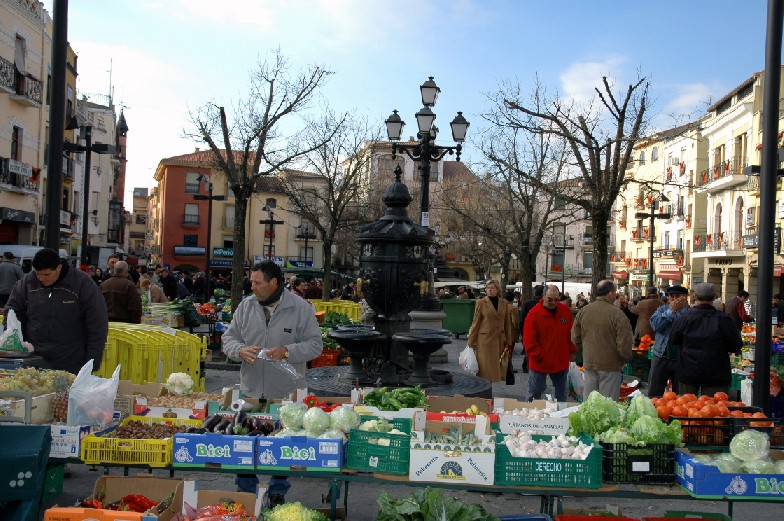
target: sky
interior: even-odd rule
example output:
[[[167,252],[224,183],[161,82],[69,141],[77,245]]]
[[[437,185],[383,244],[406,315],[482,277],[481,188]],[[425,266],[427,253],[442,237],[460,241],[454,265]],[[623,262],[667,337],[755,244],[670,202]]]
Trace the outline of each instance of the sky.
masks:
[[[127,0],[70,0],[68,10],[68,40],[78,57],[78,94],[113,94],[114,105],[123,109],[129,129],[125,205],[130,209],[132,188],[155,186],[154,173],[161,159],[204,149],[205,144],[181,137],[188,126],[187,114],[210,101],[228,107],[247,94],[253,67],[278,47],[296,72],[316,63],[334,72],[320,93],[333,109],[357,113],[381,125],[395,108],[407,124],[403,136],[415,133],[415,113],[422,106],[418,87],[431,75],[442,90],[434,109],[441,130],[437,144],[452,145],[448,124],[459,110],[471,123],[463,154],[469,162],[479,154],[470,141],[482,128],[481,114],[491,109],[490,97],[505,83],[519,83],[524,94],[531,91],[536,76],[549,92],[580,100],[589,99],[604,75],[613,79],[619,92],[643,75],[649,80],[653,126],[659,130],[682,124],[703,114],[708,106],[764,67],[767,0],[492,0]],[[53,15],[53,0],[44,0],[45,8]]]

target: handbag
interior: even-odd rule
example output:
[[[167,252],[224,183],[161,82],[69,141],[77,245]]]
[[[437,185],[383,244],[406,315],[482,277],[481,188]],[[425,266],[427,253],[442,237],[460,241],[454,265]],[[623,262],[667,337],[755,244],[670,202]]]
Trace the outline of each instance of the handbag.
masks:
[[[507,363],[506,380],[506,385],[514,385],[515,383],[515,376],[513,366],[510,359],[508,365]]]

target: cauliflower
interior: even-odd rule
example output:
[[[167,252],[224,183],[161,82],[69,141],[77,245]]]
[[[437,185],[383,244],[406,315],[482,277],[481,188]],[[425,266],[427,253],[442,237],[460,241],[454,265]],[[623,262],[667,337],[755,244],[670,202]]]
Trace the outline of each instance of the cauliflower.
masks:
[[[265,521],[327,521],[327,517],[319,512],[307,508],[298,502],[280,504],[264,516]]]
[[[176,373],[173,373],[169,375],[164,385],[171,393],[178,395],[184,395],[191,394],[194,389],[194,382],[190,375],[180,372]]]

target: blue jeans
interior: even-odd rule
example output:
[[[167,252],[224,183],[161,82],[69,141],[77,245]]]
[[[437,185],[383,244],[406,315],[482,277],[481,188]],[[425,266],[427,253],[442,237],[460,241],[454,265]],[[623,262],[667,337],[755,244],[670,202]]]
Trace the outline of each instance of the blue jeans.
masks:
[[[529,368],[528,385],[528,400],[541,398],[546,386],[546,379],[549,374],[555,393],[555,399],[559,402],[566,402],[568,397],[568,368],[560,372],[552,373],[541,373]]]
[[[245,492],[255,493],[259,482],[257,474],[238,474],[235,479],[235,483],[239,489]],[[273,476],[270,477],[268,485],[268,490],[267,495],[270,496],[273,494],[280,494],[285,495],[288,491],[291,485],[286,476]]]

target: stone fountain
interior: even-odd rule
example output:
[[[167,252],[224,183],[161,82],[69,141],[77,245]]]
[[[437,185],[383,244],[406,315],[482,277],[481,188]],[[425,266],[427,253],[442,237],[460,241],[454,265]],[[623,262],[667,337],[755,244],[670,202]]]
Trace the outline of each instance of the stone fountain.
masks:
[[[488,381],[465,373],[450,374],[429,369],[429,356],[447,343],[451,343],[451,332],[441,329],[411,329],[409,312],[415,309],[427,291],[429,249],[434,242],[434,232],[430,228],[416,224],[407,216],[407,208],[412,199],[407,186],[400,181],[402,172],[399,166],[395,169],[395,179],[382,198],[388,210],[381,219],[360,228],[357,240],[361,247],[359,288],[363,293],[367,302],[375,312],[374,327],[354,326],[339,328],[328,333],[351,355],[351,366],[325,367],[310,369],[307,374],[308,389],[323,396],[348,395],[355,385],[394,386],[421,385],[428,388],[429,393],[445,396],[459,393],[468,396],[491,396],[492,388]],[[412,368],[407,354],[411,351],[414,363]]]

